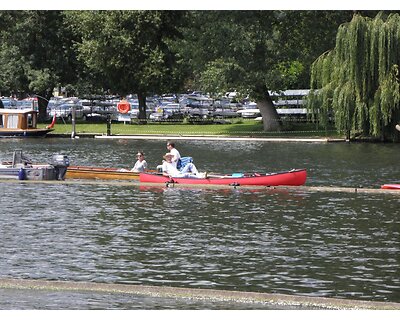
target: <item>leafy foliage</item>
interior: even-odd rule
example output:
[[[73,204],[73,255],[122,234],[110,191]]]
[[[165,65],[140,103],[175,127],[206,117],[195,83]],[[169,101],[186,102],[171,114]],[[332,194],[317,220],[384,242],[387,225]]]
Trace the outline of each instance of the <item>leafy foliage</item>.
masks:
[[[0,90],[2,94],[15,94],[19,96],[35,93],[49,98],[54,87],[61,86],[69,88],[71,94],[99,94],[107,92],[114,94],[138,93],[142,117],[146,93],[176,92],[185,89],[202,90],[218,95],[230,91],[236,91],[259,102],[265,125],[272,119],[278,125],[278,117],[267,90],[277,91],[304,87],[308,84],[310,65],[318,55],[334,45],[336,30],[341,23],[350,20],[352,13],[348,11],[0,11]],[[336,47],[316,60],[312,67],[312,88],[318,88],[310,102],[314,107],[332,111],[341,129],[377,134],[393,123],[398,117],[391,106],[400,98],[392,94],[398,84],[398,55],[386,56],[385,51],[398,51],[398,16],[393,14],[387,19],[381,13],[376,19],[362,18],[341,26],[336,37]],[[349,109],[343,109],[343,103],[347,104]]]
[[[176,28],[179,24],[180,13],[173,11],[74,11],[65,13],[67,22],[74,34],[80,37],[79,41],[76,41],[74,46],[78,53],[78,59],[84,63],[87,68],[98,76],[96,80],[101,79],[103,86],[123,95],[133,92],[138,93],[159,92],[165,89],[172,90],[172,84],[179,82],[174,73],[173,66],[175,62],[173,53],[168,44],[169,40],[179,36]]]
[[[309,98],[309,107],[314,110],[319,110],[319,114],[323,123],[327,124],[329,115],[333,114],[338,131],[346,133],[348,137],[352,134],[360,133],[366,136],[370,135],[384,139],[389,136],[395,140],[396,136],[394,128],[396,123],[400,120],[400,90],[399,81],[400,45],[400,15],[392,14],[386,18],[383,14],[379,14],[373,19],[356,14],[351,22],[341,25],[338,30],[334,49],[321,55],[313,64],[311,70],[311,89],[315,90]]]
[[[77,81],[77,74],[74,70],[80,69],[71,46],[72,37],[63,27],[62,13],[58,11],[0,11],[0,90],[2,95],[13,95],[23,98],[32,93],[39,95],[39,109],[41,118],[45,117],[47,102],[42,97],[50,98],[54,87],[71,85]]]
[[[175,72],[174,66],[177,64],[174,53],[168,43],[179,36],[178,27],[181,20],[181,12],[177,11],[74,11],[65,13],[66,21],[72,31],[79,39],[74,45],[78,58],[93,75],[93,86],[102,87],[122,96],[132,93],[137,93],[139,101],[139,118],[146,119],[146,94],[151,93],[157,93],[175,91],[179,88],[180,79]]]
[[[329,12],[324,11],[197,11],[187,13],[191,18],[188,25],[182,30],[183,40],[178,50],[186,59],[187,88],[200,89],[206,92],[217,95],[223,95],[228,91],[238,91],[238,96],[247,97],[256,100],[263,116],[264,130],[279,130],[279,117],[268,94],[268,90],[277,91],[293,88],[302,88],[309,83],[309,66],[321,52],[326,50],[334,44],[335,31],[340,23],[350,20],[351,14],[346,11]]]

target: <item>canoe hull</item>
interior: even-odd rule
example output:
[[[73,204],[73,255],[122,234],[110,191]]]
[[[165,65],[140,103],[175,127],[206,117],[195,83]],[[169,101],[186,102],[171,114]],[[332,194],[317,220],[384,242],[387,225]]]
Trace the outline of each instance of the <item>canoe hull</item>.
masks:
[[[385,184],[381,186],[381,190],[382,189],[400,190],[400,184]]]
[[[229,185],[238,186],[243,185],[266,186],[298,186],[302,185],[306,182],[307,174],[305,169],[294,170],[276,173],[271,173],[260,175],[250,175],[241,177],[223,176],[210,176],[206,178],[172,178],[158,174],[144,173],[140,173],[140,182],[147,183],[166,183],[212,185]]]
[[[67,170],[66,175],[66,179],[89,179],[112,180],[139,180],[139,173],[127,171],[120,171],[120,169],[114,168],[88,167],[90,166],[70,166]]]

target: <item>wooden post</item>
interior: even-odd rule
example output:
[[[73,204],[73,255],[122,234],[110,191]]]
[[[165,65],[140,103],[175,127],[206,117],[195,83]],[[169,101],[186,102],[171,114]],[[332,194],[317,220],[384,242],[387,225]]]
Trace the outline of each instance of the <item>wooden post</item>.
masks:
[[[71,137],[72,139],[75,138],[76,132],[76,109],[75,105],[72,105],[72,130]]]

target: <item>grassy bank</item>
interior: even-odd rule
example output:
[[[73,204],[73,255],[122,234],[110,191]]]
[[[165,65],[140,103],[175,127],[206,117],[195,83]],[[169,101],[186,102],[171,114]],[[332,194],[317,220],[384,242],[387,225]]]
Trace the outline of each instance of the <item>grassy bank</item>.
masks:
[[[194,124],[172,123],[162,123],[134,124],[112,123],[111,128],[111,134],[116,135],[142,135],[146,134],[163,135],[215,135],[238,136],[250,136],[269,137],[273,136],[280,137],[338,137],[334,130],[328,131],[316,128],[315,124],[305,123],[293,123],[289,125],[284,125],[284,130],[277,132],[264,132],[262,123],[254,120],[243,120],[235,123],[213,124]],[[104,123],[90,123],[82,122],[76,124],[76,134],[97,134],[101,135],[107,133],[107,125]],[[69,134],[73,131],[71,123],[56,123],[55,130],[51,133],[60,134]]]

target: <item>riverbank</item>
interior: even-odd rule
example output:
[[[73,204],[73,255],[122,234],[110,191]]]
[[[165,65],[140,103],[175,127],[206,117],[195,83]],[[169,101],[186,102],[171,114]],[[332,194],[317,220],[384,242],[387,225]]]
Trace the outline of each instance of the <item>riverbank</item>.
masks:
[[[187,136],[169,135],[165,136],[153,135],[113,135],[109,136],[105,135],[98,135],[93,138],[102,139],[124,139],[147,140],[164,140],[168,139],[175,140],[206,140],[211,141],[215,140],[234,141],[252,141],[275,142],[341,142],[346,141],[343,139],[317,138],[287,138],[275,137],[277,138],[269,137],[256,137],[248,136],[244,137],[222,136]]]
[[[82,138],[107,139],[111,140],[114,139],[151,140],[187,140],[191,141],[195,140],[220,141],[220,140],[227,141],[251,141],[274,142],[304,142],[317,143],[340,142],[345,142],[345,139],[335,138],[322,138],[304,137],[300,138],[292,137],[261,137],[247,136],[207,135],[184,135],[166,134],[162,135],[156,134],[143,134],[121,135],[117,134],[111,135],[91,133],[77,133],[74,137],[70,134],[48,134],[47,138],[73,138],[77,139]]]
[[[343,139],[333,130],[320,130],[315,124],[305,123],[293,123],[290,127],[286,126],[282,131],[270,132],[263,131],[262,123],[252,120],[243,120],[242,122],[226,124],[202,124],[168,123],[149,123],[144,125],[134,124],[112,123],[108,129],[106,123],[77,123],[74,131],[71,124],[67,123],[56,124],[54,131],[49,134],[50,137],[71,137],[73,131],[78,137],[117,136],[136,137],[171,136],[186,137],[198,136],[203,138],[215,136],[216,137],[248,138],[299,139]]]
[[[330,130],[320,130],[316,124],[308,123],[293,123],[286,125],[282,131],[270,132],[263,131],[262,123],[249,119],[233,122],[235,123],[211,124],[169,123],[151,123],[145,124],[125,123],[112,123],[108,128],[106,123],[76,123],[74,131],[71,124],[67,123],[57,123],[54,130],[47,137],[78,138],[117,139],[154,140],[166,139],[177,140],[206,140],[247,141],[284,142],[315,142],[319,143],[332,142],[342,142],[346,141],[343,137],[338,135],[336,131],[331,128]]]

